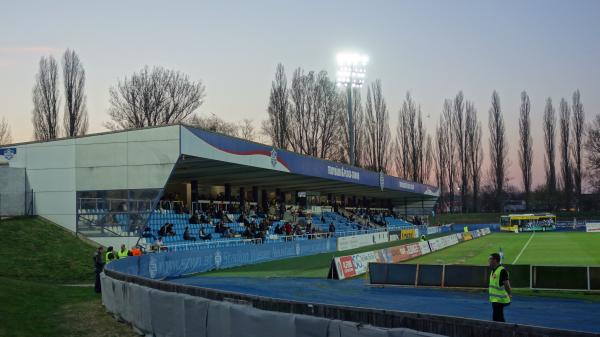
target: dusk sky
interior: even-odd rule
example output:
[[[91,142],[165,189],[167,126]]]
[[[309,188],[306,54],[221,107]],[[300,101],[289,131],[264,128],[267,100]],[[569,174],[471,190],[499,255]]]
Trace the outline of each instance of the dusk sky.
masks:
[[[574,90],[580,88],[587,120],[600,111],[600,1],[235,1],[99,1],[5,1],[0,8],[0,114],[11,124],[14,142],[32,140],[31,114],[32,110],[31,92],[40,57],[51,54],[59,60],[66,47],[75,49],[83,62],[87,75],[87,102],[90,119],[90,132],[106,131],[102,125],[108,118],[108,89],[121,78],[147,65],[160,65],[187,73],[191,78],[205,82],[207,97],[198,112],[201,116],[213,113],[229,121],[253,118],[257,127],[265,117],[270,87],[276,64],[283,63],[290,77],[293,69],[300,66],[308,70],[326,70],[335,77],[335,53],[348,50],[367,53],[370,57],[366,82],[381,78],[394,133],[399,108],[406,92],[410,91],[423,110],[428,131],[433,132],[444,100],[463,90],[466,98],[474,102],[484,126],[484,145],[487,158],[488,142],[487,120],[491,93],[495,88],[499,93],[507,124],[507,135],[510,142],[511,184],[522,185],[517,161],[518,117],[521,90],[527,90],[531,98],[534,145],[534,186],[544,181],[543,164],[542,114],[546,98],[551,96],[557,109],[561,96],[570,100]]]

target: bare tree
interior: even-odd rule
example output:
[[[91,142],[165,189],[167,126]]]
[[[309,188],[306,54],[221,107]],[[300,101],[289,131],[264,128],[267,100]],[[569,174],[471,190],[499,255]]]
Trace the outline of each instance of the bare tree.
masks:
[[[426,159],[426,152],[425,143],[427,135],[423,123],[420,107],[417,107],[409,92],[408,91],[399,114],[399,118],[396,135],[396,149],[395,164],[397,173],[400,177],[422,183],[425,179],[424,173],[424,167]]]
[[[3,117],[0,121],[0,146],[8,144],[12,142],[12,138],[10,126],[5,118]]]
[[[585,144],[585,148],[587,152],[586,158],[588,163],[588,168],[591,172],[590,177],[591,183],[593,187],[596,192],[600,192],[600,114],[597,114],[593,120],[590,124],[587,131],[587,139]]]
[[[580,90],[576,90],[573,94],[572,110],[573,114],[572,122],[573,126],[572,130],[573,132],[573,151],[574,163],[573,172],[576,202],[580,201],[582,190],[582,181],[583,175],[582,156],[585,133],[585,118],[583,105],[581,102]]]
[[[442,118],[440,127],[444,128],[446,142],[442,145],[445,146],[446,160],[445,166],[446,168],[446,177],[448,181],[448,189],[451,206],[449,211],[454,212],[455,181],[458,170],[457,171],[456,154],[456,147],[454,129],[452,126],[453,116],[453,101],[450,99],[445,99],[442,114]]]
[[[147,66],[138,72],[133,74],[130,78],[126,77],[115,86],[110,89],[110,106],[109,115],[112,121],[105,124],[109,129],[120,129],[139,128],[148,126],[165,125],[183,122],[187,122],[193,115],[195,111],[203,102],[205,87],[200,81],[195,82],[190,80],[188,76],[178,71],[166,69],[162,67],[155,67],[151,69]]]
[[[64,52],[62,59],[65,101],[64,122],[63,126],[67,137],[72,137],[86,134],[88,127],[88,116],[86,106],[85,83],[85,71],[80,61],[78,56],[74,50],[68,49]]]
[[[331,159],[335,157],[340,135],[338,131],[341,111],[343,107],[342,99],[338,93],[334,82],[329,79],[327,74],[324,70],[316,74],[312,71],[305,74],[303,69],[299,68],[293,73],[290,95],[291,100],[288,133],[289,146],[296,152],[326,159]]]
[[[362,105],[362,100],[359,88],[352,88],[352,105],[354,124],[354,131],[355,145],[354,150],[355,166],[364,167],[365,126],[365,122],[364,111]],[[346,114],[340,112],[339,116],[340,120],[338,124],[342,126],[343,132],[343,136],[340,140],[340,153],[339,160],[348,163],[350,162],[350,156],[349,149],[350,137],[349,122]],[[344,90],[341,95],[343,95],[342,101],[344,105],[343,110],[347,111],[347,90]]]
[[[489,148],[490,146],[490,172],[497,210],[501,210],[503,205],[503,195],[505,184],[505,180],[507,180],[506,171],[508,168],[508,162],[507,158],[508,150],[508,145],[506,140],[504,120],[502,115],[499,94],[493,90],[491,101],[491,107],[489,111],[489,120],[488,124],[490,133]]]
[[[51,56],[41,58],[39,64],[39,70],[37,74],[32,94],[33,98],[33,116],[34,136],[36,140],[49,140],[57,138],[59,132],[58,117],[60,100],[59,96],[58,81],[58,66],[56,60]]]
[[[421,181],[424,183],[431,183],[431,175],[434,164],[434,148],[432,138],[430,134],[427,134],[424,155],[423,159],[423,163],[421,166]]]
[[[409,92],[407,92],[401,108],[399,112],[398,124],[397,125],[395,146],[396,150],[395,163],[397,175],[402,178],[407,179],[411,179],[412,171],[412,166],[410,149],[411,145],[411,136],[414,132],[414,124],[416,113],[416,106]]]
[[[556,150],[555,136],[556,128],[556,121],[555,110],[553,106],[551,97],[547,99],[544,111],[544,133],[545,153],[546,175],[546,183],[550,206],[553,210],[556,206],[555,204],[556,184],[556,170],[555,166]]]
[[[565,207],[569,208],[571,204],[571,198],[573,186],[572,180],[570,149],[570,109],[567,101],[563,98],[560,103],[560,116],[559,120],[560,124],[561,150],[561,164],[562,184],[564,196]]]
[[[244,139],[252,141],[256,140],[255,128],[252,120],[250,119],[243,119],[239,124],[239,136]]]
[[[445,210],[443,206],[445,202],[446,188],[447,181],[446,176],[446,166],[447,162],[446,143],[448,142],[447,133],[447,128],[445,125],[446,123],[443,115],[442,115],[438,124],[436,127],[436,138],[434,150],[435,171],[436,177],[436,182],[440,190],[440,197],[438,203],[442,205],[442,211]]]
[[[210,131],[224,134],[237,137],[238,133],[239,126],[234,123],[228,122],[211,113],[210,116],[205,117],[196,115],[193,115],[188,122],[190,125],[198,127]]]
[[[366,166],[371,170],[384,172],[388,172],[388,163],[390,139],[389,117],[385,100],[383,96],[381,80],[377,80],[369,86],[367,91],[366,112],[367,139]]]
[[[463,213],[467,211],[466,193],[467,193],[469,177],[469,165],[468,161],[466,121],[464,112],[465,108],[464,101],[464,97],[462,91],[460,91],[455,97],[453,103],[452,125],[454,137],[454,141],[456,145],[458,161],[458,166],[460,174],[460,184],[461,208]]]
[[[474,213],[478,211],[479,199],[479,192],[481,184],[481,169],[483,158],[483,150],[481,145],[482,131],[481,121],[478,121],[477,112],[472,102],[466,101],[466,127],[467,157],[469,165],[470,177],[471,175],[472,194],[473,200],[472,205]]]
[[[525,194],[526,208],[529,209],[530,203],[530,196],[532,180],[532,164],[533,160],[532,143],[533,145],[530,126],[530,112],[531,106],[529,97],[525,90],[521,94],[521,102],[519,124],[519,132],[520,136],[519,149],[519,160],[522,176]]]
[[[269,118],[265,128],[270,136],[273,145],[280,148],[287,149],[288,145],[289,106],[289,91],[287,85],[287,78],[285,72],[284,67],[281,63],[276,66],[275,78],[272,83],[269,101],[268,112]]]

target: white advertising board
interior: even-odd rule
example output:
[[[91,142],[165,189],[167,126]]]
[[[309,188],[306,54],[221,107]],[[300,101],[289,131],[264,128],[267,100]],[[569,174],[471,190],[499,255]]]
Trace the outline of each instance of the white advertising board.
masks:
[[[379,232],[375,233],[356,235],[352,236],[340,237],[337,240],[337,250],[341,251],[358,248],[366,246],[385,242],[389,241],[389,232]]]

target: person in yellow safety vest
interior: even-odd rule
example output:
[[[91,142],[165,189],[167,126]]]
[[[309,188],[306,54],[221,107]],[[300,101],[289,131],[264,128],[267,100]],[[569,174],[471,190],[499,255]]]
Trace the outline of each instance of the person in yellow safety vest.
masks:
[[[107,264],[111,262],[111,261],[116,259],[117,258],[114,252],[114,250],[112,246],[109,246],[107,249],[105,256],[105,263]]]
[[[491,271],[489,282],[489,286],[488,290],[489,296],[489,301],[492,305],[493,315],[493,321],[505,322],[504,313],[504,307],[510,305],[512,297],[512,292],[510,284],[508,271],[500,264],[500,256],[498,253],[494,253],[489,256],[488,260]]]
[[[464,230],[465,233],[469,231],[468,228],[468,226],[464,226],[463,230]]]
[[[129,253],[129,252],[124,244],[122,244],[121,247],[120,251],[117,253],[118,257],[118,259],[122,259],[128,257]]]

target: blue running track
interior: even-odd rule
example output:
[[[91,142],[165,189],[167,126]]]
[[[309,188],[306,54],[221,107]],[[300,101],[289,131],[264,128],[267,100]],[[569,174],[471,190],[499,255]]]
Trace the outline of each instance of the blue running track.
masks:
[[[192,277],[169,280],[171,282],[246,294],[313,303],[332,304],[350,306],[425,313],[481,319],[491,319],[491,307],[487,301],[487,295],[483,292],[468,292],[426,288],[380,287],[369,286],[364,279],[356,279],[340,281],[312,278],[295,278]],[[540,297],[515,296],[511,305],[505,309],[506,322],[600,333],[600,303],[576,300]]]

